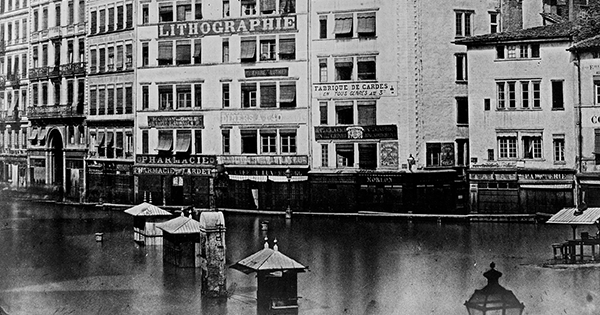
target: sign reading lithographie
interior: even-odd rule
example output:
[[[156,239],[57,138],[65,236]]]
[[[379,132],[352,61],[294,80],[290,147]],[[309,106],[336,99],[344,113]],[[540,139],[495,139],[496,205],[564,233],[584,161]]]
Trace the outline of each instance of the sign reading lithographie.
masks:
[[[158,34],[159,38],[174,37],[200,37],[212,35],[247,33],[251,33],[270,32],[268,33],[296,30],[296,15],[278,16],[219,20],[197,21],[193,21],[166,23],[158,25]]]
[[[164,156],[153,155],[143,154],[137,154],[136,157],[136,164],[153,165],[197,165],[204,165],[211,166],[216,165],[217,161],[216,156],[210,155],[191,155],[186,157]]]
[[[212,168],[201,168],[179,167],[154,167],[138,166],[134,166],[134,174],[137,175],[180,175],[178,176],[190,175],[211,176],[211,172]]]
[[[254,124],[263,124],[286,123],[298,123],[307,121],[306,116],[306,111],[288,110],[290,111],[276,111],[272,110],[258,111],[249,111],[239,110],[241,111],[221,112],[221,124],[235,125]]]
[[[469,175],[469,179],[472,180],[479,180],[494,181],[498,180],[507,181],[516,181],[517,177],[516,173],[470,173]]]
[[[519,174],[519,178],[520,180],[543,181],[572,181],[574,177],[573,178],[573,174],[561,173],[521,173]]]
[[[313,98],[367,98],[390,97],[397,95],[397,82],[393,82],[360,83],[322,83],[313,85]]]
[[[254,156],[232,155],[227,155],[225,156],[219,156],[218,159],[219,164],[238,165],[308,165],[308,156],[304,155],[282,156]]]
[[[288,76],[288,68],[262,68],[260,69],[245,69],[245,76],[249,78],[252,77],[261,77],[282,76]]]
[[[386,139],[397,140],[398,138],[396,125],[375,125],[371,126],[353,126],[349,127],[339,126],[319,126],[315,127],[315,140],[330,140],[353,139]]]
[[[398,153],[398,142],[382,142],[380,145],[380,162],[382,167],[392,167],[397,168],[399,164]]]
[[[155,128],[178,128],[182,129],[187,128],[203,128],[203,116],[148,116],[148,127]]]

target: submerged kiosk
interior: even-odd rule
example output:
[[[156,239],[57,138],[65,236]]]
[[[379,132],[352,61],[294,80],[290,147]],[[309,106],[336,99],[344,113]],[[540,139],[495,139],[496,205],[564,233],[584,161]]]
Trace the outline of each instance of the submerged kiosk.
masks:
[[[124,211],[126,213],[134,216],[134,241],[135,241],[143,245],[162,245],[163,243],[162,231],[155,226],[158,224],[166,221],[173,217],[171,213],[163,209],[145,202],[130,208]]]

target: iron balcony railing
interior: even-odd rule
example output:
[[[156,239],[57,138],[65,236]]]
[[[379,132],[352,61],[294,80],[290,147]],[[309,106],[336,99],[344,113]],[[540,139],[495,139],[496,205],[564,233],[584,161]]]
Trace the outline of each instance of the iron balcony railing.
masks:
[[[41,106],[31,107],[28,109],[27,116],[29,118],[47,118],[70,117],[78,117],[83,116],[83,107],[77,108],[76,106],[66,105],[57,105],[53,106]]]

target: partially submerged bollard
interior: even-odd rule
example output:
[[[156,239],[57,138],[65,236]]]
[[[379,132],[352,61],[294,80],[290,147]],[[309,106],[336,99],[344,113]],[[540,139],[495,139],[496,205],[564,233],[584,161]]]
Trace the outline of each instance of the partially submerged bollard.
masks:
[[[269,221],[262,221],[260,222],[261,230],[262,231],[267,231],[268,229],[268,227]]]
[[[96,242],[102,242],[103,240],[103,233],[95,233],[95,238]]]

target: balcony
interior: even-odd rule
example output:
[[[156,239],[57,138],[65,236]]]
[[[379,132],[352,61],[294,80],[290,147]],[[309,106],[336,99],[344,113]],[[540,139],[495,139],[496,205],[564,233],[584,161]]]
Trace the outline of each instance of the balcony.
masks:
[[[58,66],[49,66],[48,68],[47,66],[48,72],[48,77],[52,78],[56,78],[60,76],[60,67]]]
[[[27,117],[31,119],[54,118],[83,117],[83,106],[76,107],[69,105],[57,105],[55,106],[44,106],[30,107],[28,108]]]
[[[63,76],[80,76],[85,75],[86,71],[86,63],[84,62],[81,62],[77,63],[73,63],[60,65],[60,75]]]
[[[20,79],[21,79],[19,74],[10,74],[8,75],[7,76],[7,80],[11,85],[14,89],[14,87],[18,87],[20,84]]]
[[[36,68],[33,68],[29,70],[29,76],[30,80],[37,80],[44,79],[48,77],[48,73],[49,67],[40,67]]]
[[[48,30],[48,37],[52,39],[61,37],[61,28],[60,26],[56,26],[51,28]]]
[[[0,154],[5,155],[13,155],[26,156],[27,154],[27,150],[25,149],[4,148],[3,148],[0,149]]]

